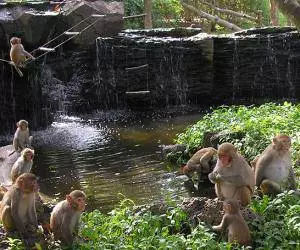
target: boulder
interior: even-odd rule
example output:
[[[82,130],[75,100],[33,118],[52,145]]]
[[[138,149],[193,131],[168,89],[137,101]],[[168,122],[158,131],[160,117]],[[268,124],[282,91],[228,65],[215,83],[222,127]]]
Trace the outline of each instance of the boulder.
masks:
[[[73,31],[83,31],[80,36],[79,36],[74,39],[74,43],[79,44],[94,44],[97,37],[104,37],[116,35],[123,29],[124,22],[123,19],[123,8],[121,8],[121,2],[118,6],[116,3],[112,4],[102,1],[89,2],[85,1],[81,1],[74,4],[71,2],[65,5],[63,8],[62,14],[65,16],[65,20],[69,28],[79,24]],[[85,30],[84,30],[88,25],[91,25],[91,27]],[[99,15],[93,18],[92,15]]]
[[[206,223],[210,225],[217,225],[221,222],[223,215],[223,202],[217,199],[211,199],[204,197],[193,197],[191,198],[187,198],[183,201],[182,205],[182,209],[187,212],[188,216],[193,224],[196,225],[201,221]],[[250,208],[246,207],[241,207],[241,211],[242,215],[246,221],[250,221],[258,217]]]
[[[20,155],[20,153],[18,152],[14,152],[14,148],[13,145],[7,145],[0,148],[0,181],[1,185],[8,186],[12,185],[11,184],[11,179],[10,175],[11,171],[13,165]]]

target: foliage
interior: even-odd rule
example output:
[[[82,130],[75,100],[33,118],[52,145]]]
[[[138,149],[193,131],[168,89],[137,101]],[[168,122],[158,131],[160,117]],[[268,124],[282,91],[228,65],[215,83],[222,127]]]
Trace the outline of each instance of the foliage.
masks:
[[[290,191],[279,194],[276,198],[272,200],[269,197],[265,196],[260,200],[255,200],[251,203],[251,207],[259,216],[259,218],[251,222],[249,226],[252,236],[254,246],[256,250],[269,249],[284,249],[289,250],[300,249],[300,201],[299,197],[293,194],[294,191]]]
[[[181,18],[182,7],[179,0],[152,0],[152,16],[153,28],[162,27],[172,27],[176,26]],[[128,16],[142,14],[144,13],[144,0],[126,0],[124,2],[125,16]],[[143,18],[136,19],[131,19],[126,21],[126,28],[136,29],[140,29],[144,27]]]
[[[176,250],[193,249],[233,249],[230,244],[223,242],[219,243],[215,238],[215,234],[204,224],[200,224],[191,231],[187,225],[187,218],[185,213],[179,208],[171,208],[166,211],[159,214],[153,213],[147,209],[135,210],[126,200],[120,206],[106,215],[96,210],[90,213],[85,213],[82,219],[83,225],[80,231],[80,235],[83,240],[78,241],[75,249],[172,249]]]
[[[225,135],[220,136],[221,142],[232,142],[248,160],[252,160],[266,148],[270,143],[274,136],[281,133],[289,135],[292,139],[292,147],[291,151],[294,162],[299,159],[300,145],[300,131],[299,127],[300,121],[300,104],[294,105],[287,102],[283,104],[268,103],[257,107],[255,106],[230,106],[232,107],[222,106],[205,115],[202,119],[192,126],[187,128],[185,132],[178,135],[176,142],[187,144],[189,149],[197,148],[199,145],[203,145],[203,140],[204,132],[221,132]],[[239,139],[234,137],[237,133],[243,137]]]
[[[2,242],[8,244],[9,248],[7,249],[14,250],[21,250],[25,249],[25,247],[23,243],[20,239],[14,238],[12,238],[8,237],[7,240],[3,241],[5,242]]]
[[[76,249],[173,249],[177,250],[190,249],[203,249],[207,250],[224,249],[246,249],[237,245],[226,243],[221,236],[217,236],[209,226],[201,222],[191,230],[182,230],[185,228],[192,228],[192,226],[187,226],[188,220],[185,213],[179,208],[171,208],[162,213],[152,213],[147,209],[136,210],[126,199],[120,206],[106,215],[96,210],[90,213],[85,213],[82,219],[82,226],[80,232],[81,240],[77,241]],[[266,196],[261,199],[256,197],[250,205],[252,210],[258,215],[257,219],[248,222],[253,242],[254,249],[299,249],[300,225],[300,201],[298,197],[293,194],[293,190],[278,195],[274,200]]]

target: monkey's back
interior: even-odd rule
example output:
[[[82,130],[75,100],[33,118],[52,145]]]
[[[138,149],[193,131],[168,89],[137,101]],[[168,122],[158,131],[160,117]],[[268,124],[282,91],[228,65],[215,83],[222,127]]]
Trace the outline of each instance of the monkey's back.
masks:
[[[24,48],[22,44],[15,44],[14,46],[13,44],[10,50],[10,56],[11,62],[12,60],[15,64],[19,64],[22,61],[24,61],[25,56],[23,52],[24,50]]]
[[[230,215],[231,222],[228,226],[228,241],[230,242],[237,241],[239,244],[244,245],[251,245],[251,238],[249,228],[247,224],[241,214],[240,213],[237,215]]]

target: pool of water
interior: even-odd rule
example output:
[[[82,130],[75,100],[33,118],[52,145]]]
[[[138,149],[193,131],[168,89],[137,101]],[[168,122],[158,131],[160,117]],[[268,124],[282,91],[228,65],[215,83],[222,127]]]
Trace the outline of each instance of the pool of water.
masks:
[[[167,167],[163,160],[161,146],[163,144],[172,144],[176,134],[183,131],[189,125],[194,123],[202,117],[200,112],[173,115],[149,116],[144,114],[121,117],[112,117],[108,119],[104,113],[86,117],[59,116],[47,130],[32,132],[35,143],[35,153],[33,172],[39,176],[41,192],[50,197],[58,200],[63,199],[67,193],[74,189],[80,189],[85,191],[88,197],[88,210],[97,209],[104,212],[110,211],[124,198],[132,199],[136,205],[146,204],[156,201],[170,199],[178,201],[190,195],[182,183],[188,178],[176,174],[176,168]]]

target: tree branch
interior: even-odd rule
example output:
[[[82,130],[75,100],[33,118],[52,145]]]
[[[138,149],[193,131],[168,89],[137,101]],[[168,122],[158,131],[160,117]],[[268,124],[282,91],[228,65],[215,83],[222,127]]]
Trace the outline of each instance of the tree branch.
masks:
[[[190,5],[185,3],[186,2],[181,1],[182,5],[186,8],[200,16],[202,18],[204,18],[209,20],[215,22],[220,25],[234,31],[242,31],[243,29],[236,25],[222,19],[217,16],[214,16],[205,12],[198,10],[194,7]]]
[[[259,19],[253,17],[244,13],[235,12],[235,11],[227,9],[223,9],[216,6],[210,3],[200,0],[197,1],[199,2],[206,5],[219,12],[232,15],[239,17],[248,19],[255,22],[259,22]]]

